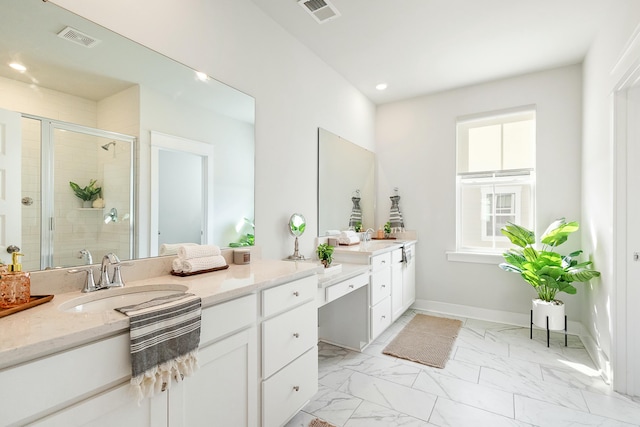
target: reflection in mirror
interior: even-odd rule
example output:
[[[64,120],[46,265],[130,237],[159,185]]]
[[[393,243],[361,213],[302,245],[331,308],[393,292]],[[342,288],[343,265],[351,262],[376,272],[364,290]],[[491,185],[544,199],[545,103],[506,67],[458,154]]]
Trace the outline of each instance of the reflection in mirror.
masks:
[[[304,256],[300,255],[299,250],[298,237],[302,235],[306,228],[306,220],[303,215],[298,213],[294,213],[290,218],[288,223],[290,232],[295,238],[294,249],[294,253],[288,257],[288,259],[295,260],[305,260]]]
[[[345,230],[357,223],[361,215],[362,230],[374,228],[375,194],[374,188],[375,182],[375,154],[326,130],[319,128],[318,135],[318,236],[324,236],[335,230]],[[354,212],[357,204],[360,212]],[[361,198],[356,203],[353,199],[357,197]]]
[[[8,144],[21,160],[15,162],[22,184],[10,181],[19,191],[8,193],[11,213],[0,212],[13,232],[9,239],[29,246],[24,261],[30,270],[53,266],[69,266],[87,263],[93,250],[94,260],[112,250],[122,259],[151,256],[158,248],[152,245],[151,217],[159,214],[151,209],[150,156],[151,132],[156,131],[212,145],[215,154],[209,180],[214,200],[199,200],[209,206],[199,231],[212,236],[208,242],[223,246],[246,239],[245,230],[237,231],[247,219],[254,221],[254,99],[210,78],[197,79],[193,70],[50,3],[39,0],[0,0],[0,107],[22,117],[21,136]],[[93,136],[82,140],[95,152],[85,155],[87,149],[77,146],[64,150],[57,143],[48,148],[44,142],[26,143],[27,139],[47,141],[49,136],[23,122],[30,116],[58,120],[69,126],[78,125],[123,136],[122,138]],[[69,180],[84,186],[95,178],[103,188],[105,206],[98,211],[60,210],[61,219],[48,214],[69,202],[54,199],[54,190],[73,200]],[[84,38],[60,37],[68,26],[93,39],[94,43],[83,44]],[[119,189],[133,185],[131,192],[117,200],[114,185]],[[118,213],[118,221],[104,222],[105,215],[114,207]],[[18,61],[26,66],[26,71],[18,72],[7,65]],[[111,232],[116,229],[123,233],[133,233],[129,239],[116,238]],[[130,150],[128,166],[112,163],[126,160],[120,150]],[[81,223],[94,221],[100,223],[89,233]],[[189,220],[174,214],[173,224],[186,225]],[[57,239],[63,230],[70,232],[74,239]],[[186,182],[184,175],[181,184],[192,189],[198,187],[196,182]],[[52,164],[51,170],[40,170],[40,158],[44,165]],[[75,241],[86,232],[96,237]],[[168,167],[179,174],[177,166],[170,161]]]

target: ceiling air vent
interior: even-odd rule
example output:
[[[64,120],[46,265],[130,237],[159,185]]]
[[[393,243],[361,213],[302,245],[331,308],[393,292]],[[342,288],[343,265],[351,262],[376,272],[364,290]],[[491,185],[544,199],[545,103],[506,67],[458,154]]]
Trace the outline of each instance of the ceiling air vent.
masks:
[[[322,23],[332,19],[340,16],[340,14],[336,8],[327,0],[299,0],[298,4],[304,8],[308,13],[312,15],[317,22]]]
[[[101,42],[97,39],[71,27],[67,27],[58,33],[58,37],[70,41],[88,48],[91,48]]]

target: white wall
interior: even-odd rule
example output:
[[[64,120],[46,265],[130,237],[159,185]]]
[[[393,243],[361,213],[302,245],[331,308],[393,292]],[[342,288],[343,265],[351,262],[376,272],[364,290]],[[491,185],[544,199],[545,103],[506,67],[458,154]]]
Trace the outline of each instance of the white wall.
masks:
[[[88,0],[81,2],[73,0],[55,0],[54,2],[138,42],[214,77],[256,98],[256,198],[255,202],[256,243],[263,247],[263,257],[278,258],[288,255],[293,250],[293,238],[286,233],[287,218],[294,212],[302,213],[307,219],[309,230],[317,230],[316,176],[317,172],[317,127],[322,127],[366,148],[373,149],[375,106],[333,70],[269,18],[249,0],[171,1]],[[300,240],[300,252],[308,257],[313,254],[314,233],[304,234]]]
[[[521,314],[527,320],[534,291],[517,275],[504,272],[494,264],[465,263],[448,261],[444,252],[455,250],[456,203],[455,198],[456,150],[456,117],[534,104],[537,112],[537,229],[542,232],[552,220],[563,216],[570,220],[580,220],[581,178],[581,66],[575,65],[378,106],[376,123],[376,150],[379,164],[377,221],[387,221],[394,187],[399,187],[400,205],[406,228],[417,231],[419,242],[417,249],[417,298],[420,302],[458,310],[463,306],[473,307],[477,316],[482,309]],[[580,299],[562,296],[566,303],[569,319],[580,319]],[[565,244],[567,251],[580,245],[580,236],[575,235]]]
[[[583,243],[585,251],[593,254],[593,261],[602,273],[600,280],[594,282],[585,294],[585,304],[588,309],[584,310],[582,321],[597,347],[601,350],[599,361],[605,369],[614,352],[612,333],[615,315],[614,246],[613,226],[614,216],[614,180],[616,172],[614,165],[613,127],[611,119],[612,93],[619,76],[613,69],[625,49],[627,42],[640,23],[640,2],[626,2],[626,8],[612,10],[610,15],[601,17],[605,24],[592,45],[584,62],[584,83],[583,130],[584,136],[582,181],[583,195],[582,207],[583,225]]]

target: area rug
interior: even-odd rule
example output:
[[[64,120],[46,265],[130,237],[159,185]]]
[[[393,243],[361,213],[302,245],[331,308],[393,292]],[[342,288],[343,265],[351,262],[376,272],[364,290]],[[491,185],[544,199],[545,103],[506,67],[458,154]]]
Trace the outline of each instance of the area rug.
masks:
[[[462,324],[460,320],[451,319],[420,314],[419,313],[408,323],[383,351],[385,354],[439,368],[444,368]]]
[[[320,419],[316,418],[309,423],[308,427],[335,427],[334,425]]]

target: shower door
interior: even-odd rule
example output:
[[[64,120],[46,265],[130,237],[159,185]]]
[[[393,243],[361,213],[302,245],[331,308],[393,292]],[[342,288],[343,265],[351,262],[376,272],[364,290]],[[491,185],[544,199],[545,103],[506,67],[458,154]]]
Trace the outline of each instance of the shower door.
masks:
[[[41,118],[35,118],[41,121],[42,130],[41,195],[41,268],[74,266],[100,262],[99,257],[112,251],[123,260],[132,259],[134,251],[133,158],[135,137]],[[77,184],[79,190],[74,190],[71,183]],[[90,254],[97,258],[92,260]]]

